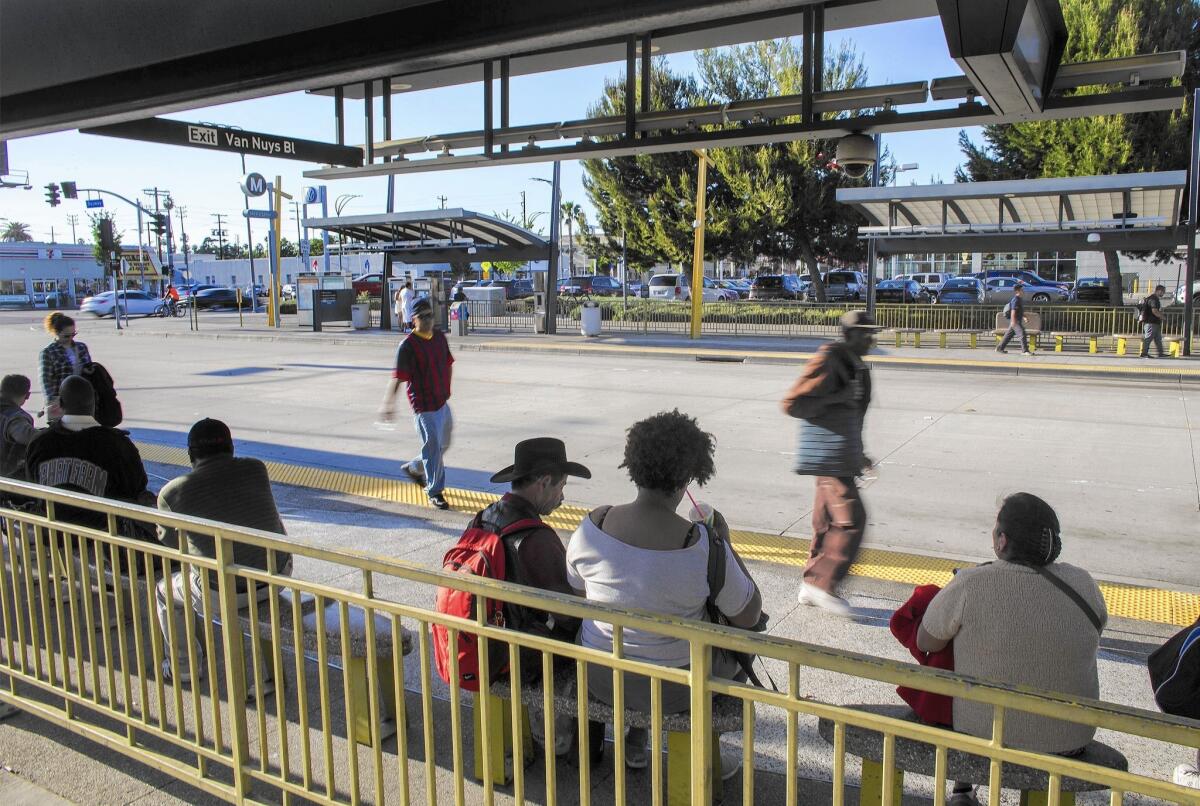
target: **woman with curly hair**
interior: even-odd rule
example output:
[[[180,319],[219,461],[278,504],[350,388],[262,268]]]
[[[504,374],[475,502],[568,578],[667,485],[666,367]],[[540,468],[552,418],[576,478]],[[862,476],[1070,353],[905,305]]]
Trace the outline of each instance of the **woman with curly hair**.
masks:
[[[1082,568],[1056,561],[1062,549],[1059,518],[1048,503],[1033,494],[1020,492],[1003,499],[992,534],[992,546],[998,561],[959,570],[946,587],[936,594],[924,614],[917,635],[918,649],[932,654],[952,643],[955,672],[1011,685],[1035,687],[1073,697],[1099,697],[1097,649],[1107,614],[1104,598],[1090,574]],[[1003,734],[1004,746],[1045,753],[1077,756],[1093,739],[1095,727],[1009,710]],[[953,729],[988,739],[992,733],[992,707],[983,703],[957,698],[953,700]],[[969,784],[957,784],[949,803],[960,806],[978,803]]]
[[[39,363],[47,416],[49,420],[57,420],[62,416],[58,404],[59,389],[63,380],[69,376],[81,374],[82,368],[92,360],[86,344],[76,341],[77,327],[73,319],[62,312],[53,312],[45,317],[44,328],[53,338],[50,344],[41,351]]]
[[[757,625],[761,614],[761,594],[729,540],[728,525],[718,511],[713,513],[713,527],[720,541],[711,541],[707,526],[687,520],[676,513],[691,483],[705,484],[714,474],[714,440],[693,418],[676,410],[652,415],[628,428],[623,464],[637,490],[632,502],[598,508],[583,520],[568,544],[567,569],[569,583],[589,600],[654,611],[679,618],[707,619],[709,598],[732,625],[746,628]],[[689,667],[689,642],[638,629],[625,629],[622,644],[626,658],[677,668]],[[625,707],[650,711],[650,679],[644,676],[627,674],[624,679]],[[585,619],[579,640],[586,647],[612,652],[612,625]],[[640,768],[647,765],[646,730],[630,729],[626,751],[626,766]],[[726,553],[724,586],[710,592],[707,576],[709,548],[722,545]],[[712,675],[737,680],[745,677],[735,657],[722,649],[713,649]],[[662,685],[662,712],[671,713],[689,709],[688,688],[673,684]],[[612,675],[599,670],[588,676],[590,694],[612,704]],[[726,777],[736,772],[739,765],[732,759],[722,766]]]

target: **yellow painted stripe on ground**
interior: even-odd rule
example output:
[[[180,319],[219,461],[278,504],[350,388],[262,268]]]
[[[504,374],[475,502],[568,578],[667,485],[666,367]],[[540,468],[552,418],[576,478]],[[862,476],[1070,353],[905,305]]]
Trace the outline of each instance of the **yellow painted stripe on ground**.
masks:
[[[431,507],[421,486],[407,481],[267,460],[266,465],[272,482],[420,507]],[[1109,611],[1112,616],[1184,626],[1192,624],[1200,610],[1200,595],[1112,582],[1099,582]],[[852,575],[913,585],[930,584],[945,586],[957,568],[970,567],[971,563],[881,549],[864,548],[851,570]],[[733,529],[730,539],[745,559],[803,567],[808,555],[809,541],[802,538]],[[498,495],[479,491],[446,488],[445,496],[454,510],[472,514],[498,499]],[[144,461],[188,467],[187,451],[183,448],[143,442],[137,445]],[[575,505],[564,505],[545,519],[550,526],[564,532],[572,532],[590,509]]]
[[[1167,361],[1150,366],[1130,360],[1129,364],[1085,365],[1014,357],[1012,361],[991,361],[942,357],[916,357],[885,355],[872,355],[865,358],[870,363],[880,365],[935,365],[941,367],[968,369],[994,369],[998,367],[1049,370],[1081,374],[1119,374],[1133,376],[1169,375],[1200,378],[1200,367],[1180,366]],[[812,357],[814,353],[785,351],[745,350],[730,348],[677,347],[593,343],[565,344],[547,342],[534,345],[526,341],[499,341],[482,342],[478,347],[484,349],[542,352],[560,351],[573,353],[588,352],[619,354],[637,353],[675,356],[679,355],[728,358],[741,356],[790,360],[800,364]]]

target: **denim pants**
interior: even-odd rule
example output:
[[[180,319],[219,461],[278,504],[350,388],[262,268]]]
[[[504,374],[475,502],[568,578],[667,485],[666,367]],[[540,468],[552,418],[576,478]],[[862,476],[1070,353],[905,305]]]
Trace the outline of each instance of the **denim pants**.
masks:
[[[429,496],[441,494],[445,486],[445,467],[443,459],[444,453],[450,448],[453,425],[453,418],[449,405],[445,404],[436,411],[418,413],[414,415],[414,425],[421,442],[421,454],[405,465],[407,469],[424,477],[426,481],[426,491]]]
[[[1143,324],[1143,338],[1142,342],[1141,355],[1149,355],[1151,343],[1153,343],[1157,350],[1157,355],[1161,358],[1164,354],[1164,349],[1161,332],[1161,324]]]

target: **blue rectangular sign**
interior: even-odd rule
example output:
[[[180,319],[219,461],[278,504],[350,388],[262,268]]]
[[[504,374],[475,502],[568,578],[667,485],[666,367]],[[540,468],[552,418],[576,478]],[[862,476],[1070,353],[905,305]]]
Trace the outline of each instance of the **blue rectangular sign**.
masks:
[[[251,210],[244,210],[243,215],[248,218],[275,219],[275,211],[267,210],[249,209]]]
[[[103,199],[86,199],[85,204],[86,208],[103,208]]]

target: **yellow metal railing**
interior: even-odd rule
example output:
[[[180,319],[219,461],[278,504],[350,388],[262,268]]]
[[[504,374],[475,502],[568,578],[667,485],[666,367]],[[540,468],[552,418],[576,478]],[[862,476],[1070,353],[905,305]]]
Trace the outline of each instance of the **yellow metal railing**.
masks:
[[[503,641],[509,650],[511,699],[499,712],[492,697],[480,697],[477,724],[488,726],[508,713],[515,727],[523,722],[519,647],[540,652],[545,680],[553,677],[552,657],[567,658],[576,665],[581,759],[587,759],[587,667],[651,678],[653,759],[649,801],[663,803],[661,771],[662,684],[688,685],[691,710],[689,800],[708,805],[712,789],[712,696],[719,693],[737,699],[744,719],[743,803],[755,802],[754,767],[762,725],[786,725],[786,803],[798,801],[799,719],[828,719],[834,723],[833,804],[844,803],[846,729],[854,725],[884,734],[883,804],[891,804],[896,739],[914,739],[936,747],[935,803],[944,804],[947,752],[962,751],[991,760],[990,804],[998,806],[1002,766],[1016,764],[1047,772],[1052,797],[1068,776],[1109,788],[1115,805],[1126,792],[1194,804],[1195,792],[1152,777],[1003,746],[1003,726],[1009,714],[1024,712],[1102,728],[1125,741],[1155,740],[1193,748],[1200,744],[1200,723],[1114,704],[1007,686],[857,653],[636,610],[624,609],[354,552],[319,548],[274,535],[0,479],[0,493],[28,496],[35,504],[27,509],[0,508],[5,535],[0,576],[0,700],[171,774],[213,795],[235,802],[302,798],[319,803],[410,803],[414,788],[429,802],[491,803],[498,783],[489,763],[474,771],[483,783],[468,789],[464,751],[466,728],[459,685],[442,686],[432,677],[432,624],[447,627],[452,646],[460,632],[478,635],[486,664],[488,641]],[[847,708],[801,692],[805,678],[817,670],[968,699],[994,706],[994,735],[981,738]],[[179,670],[165,680],[154,580],[174,568],[200,576],[201,590],[216,589],[198,607],[204,618],[185,621],[190,685],[181,685]],[[611,654],[491,626],[485,622],[484,597],[569,616],[601,619],[615,626]],[[233,563],[234,542],[264,547],[272,557],[283,550],[306,562],[330,563],[355,575],[353,589],[262,572]],[[749,652],[788,672],[783,692],[764,690],[710,676],[712,647]],[[659,667],[624,657],[622,635],[631,628],[688,642],[691,669]],[[160,525],[214,538],[217,556],[210,559],[120,535],[134,524]],[[450,586],[476,594],[479,610],[475,620],[446,616],[430,608],[436,586]],[[546,803],[555,803],[562,765],[555,774],[553,697],[548,688],[540,693],[544,704]],[[513,793],[517,803],[539,796],[527,788],[523,742],[513,741]],[[101,514],[107,528],[87,528],[55,516],[66,505]],[[328,622],[347,625],[353,612],[363,615],[362,661],[346,628],[332,639]],[[622,739],[617,739],[614,789],[620,803],[627,798]],[[238,612],[237,581],[244,581],[250,602],[267,589],[256,615]],[[577,768],[580,802],[593,800],[587,760]],[[493,758],[497,734],[484,727],[479,737],[483,759]],[[382,749],[388,716],[398,725],[395,754]],[[446,727],[434,702],[448,700],[450,741],[436,738]],[[448,757],[453,779],[439,779],[439,760]],[[420,747],[410,747],[405,721],[419,720],[412,733]],[[251,651],[236,636],[245,617]],[[401,655],[407,636],[415,646],[415,659]],[[390,660],[377,655],[382,643],[392,646]],[[184,585],[185,607],[192,608],[190,589]],[[625,711],[616,708],[618,736]]]

